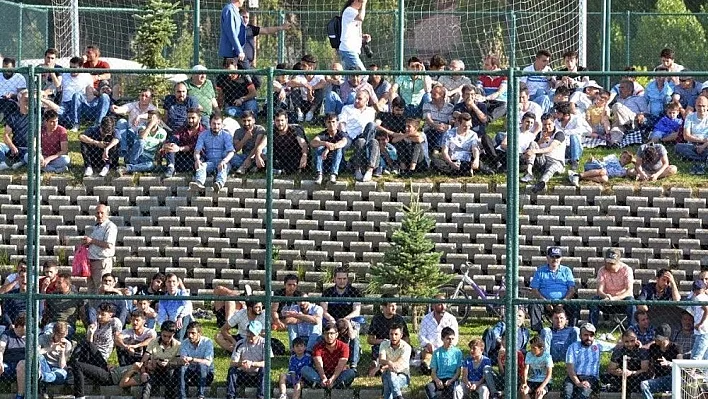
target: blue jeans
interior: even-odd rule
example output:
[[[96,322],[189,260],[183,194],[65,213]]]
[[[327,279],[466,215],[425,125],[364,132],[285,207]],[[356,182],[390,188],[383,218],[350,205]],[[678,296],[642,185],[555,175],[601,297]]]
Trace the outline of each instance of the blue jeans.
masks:
[[[383,399],[393,399],[397,397],[402,396],[402,389],[409,385],[410,377],[403,373],[393,373],[390,371],[386,371],[382,374],[383,392]]]
[[[333,91],[329,91],[324,98],[324,110],[325,114],[332,113],[340,114],[344,105],[349,105],[354,103],[355,96],[355,92],[351,92],[347,99],[342,100],[339,94]]]
[[[625,306],[614,301],[610,304],[606,305],[594,306],[596,305],[590,306],[590,323],[596,326],[598,325],[601,307],[603,309]],[[634,313],[637,308],[633,305],[626,305],[626,314],[628,318],[627,320],[629,325],[633,324],[634,317]],[[627,296],[621,300],[634,300],[633,296]],[[595,296],[591,299],[596,300],[602,299],[598,296]]]
[[[180,399],[187,399],[187,386],[197,386],[198,390],[198,395],[202,397],[206,395],[206,391],[213,381],[214,377],[214,371],[209,366],[202,364],[191,364],[186,366],[182,366],[179,371],[180,385]]]
[[[213,171],[215,172],[215,182],[221,183],[222,185],[225,184],[226,180],[229,170],[229,165],[225,165],[227,166],[221,170],[217,170],[217,166],[220,160],[214,161],[203,161],[200,166],[200,168],[196,170],[194,180],[201,184],[205,183],[207,174]]]
[[[424,105],[431,102],[431,97],[430,93],[425,93],[422,98],[419,104],[406,104],[405,113],[405,117],[411,117],[422,118],[423,114],[422,110]]]
[[[125,158],[126,170],[128,172],[143,172],[152,170],[154,167],[154,155],[145,152],[145,140],[141,139],[138,134],[131,129],[126,131],[125,138],[127,149],[127,154]]]
[[[327,147],[318,147],[313,154],[315,167],[317,174],[323,174],[325,166],[329,166],[329,173],[337,175],[339,171],[341,162],[343,158],[343,149],[339,149],[331,151],[330,150],[325,160],[322,159],[322,155]]]
[[[653,399],[653,393],[659,393],[669,391],[671,391],[672,387],[672,375],[670,374],[665,376],[643,381],[640,384],[640,389],[642,394],[645,399]]]
[[[362,61],[361,62],[360,54],[352,51],[346,51],[338,50],[343,68],[345,70],[354,70],[352,69],[366,70],[366,69]]]
[[[228,371],[227,382],[227,398],[234,398],[237,396],[238,386],[257,386],[257,396],[262,398],[264,390],[263,388],[264,376],[263,368],[260,368],[257,373],[253,374],[245,372],[237,367],[231,366]]]
[[[598,390],[599,386],[599,378],[592,376],[588,376],[578,375],[579,381],[587,381],[591,384],[589,388],[582,388],[575,386],[568,376],[565,380],[563,393],[562,399],[589,399],[592,393],[593,392]]]
[[[42,170],[46,172],[57,173],[61,173],[67,171],[65,170],[70,164],[70,159],[69,155],[62,155],[47,164]],[[28,154],[25,154],[23,159],[25,164],[28,163]],[[41,156],[40,159],[44,159]]]
[[[361,355],[361,350],[359,337],[358,336],[354,339],[350,339],[349,343],[350,353],[350,366],[355,370],[357,366]]]
[[[692,348],[691,355],[691,360],[704,360],[708,359],[708,334],[694,334],[695,340]]]
[[[699,154],[696,150],[696,145],[691,143],[677,143],[675,146],[675,152],[682,158],[687,160],[701,162],[705,162],[708,158],[708,151],[705,151]]]
[[[574,135],[568,136],[569,140],[569,145],[566,150],[566,157],[570,159],[571,162],[578,162],[581,157],[583,153],[583,149],[580,138]]]
[[[225,112],[228,116],[239,118],[243,115],[243,112],[247,110],[252,112],[257,115],[258,111],[258,105],[256,99],[251,99],[246,101],[240,106],[236,106],[234,105],[226,107]]]
[[[111,102],[110,97],[104,93],[89,102],[84,95],[80,93],[76,93],[72,99],[75,111],[76,118],[75,120],[77,125],[82,118],[92,121],[97,126],[103,118],[107,115],[110,108]]]
[[[349,387],[353,382],[356,376],[356,372],[352,369],[345,369],[340,374],[335,381],[332,387],[336,389],[340,389]],[[301,371],[301,375],[303,379],[311,383],[315,384],[319,386],[322,381],[317,371],[313,367],[309,366],[305,366]]]

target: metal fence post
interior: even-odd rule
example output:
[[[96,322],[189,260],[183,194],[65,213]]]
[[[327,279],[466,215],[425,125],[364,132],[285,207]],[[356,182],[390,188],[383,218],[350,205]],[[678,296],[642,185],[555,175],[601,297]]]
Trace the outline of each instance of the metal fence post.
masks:
[[[405,0],[398,0],[398,8],[397,12],[398,20],[397,26],[398,30],[397,55],[397,63],[396,65],[399,71],[404,70],[404,52],[405,50],[404,45],[405,23]]]
[[[41,112],[38,77],[35,73],[35,66],[29,66],[27,80],[29,109],[28,162],[28,202],[27,207],[28,211],[27,268],[27,304],[25,368],[26,375],[25,388],[25,397],[32,398],[37,398],[37,383],[38,379],[37,372],[38,364],[37,360],[38,352],[37,348],[39,304],[36,299],[36,295],[38,284],[38,278],[40,274],[39,261],[40,201],[40,176],[39,158],[41,151],[40,135],[39,135]]]
[[[278,32],[277,39],[277,57],[278,63],[284,63],[285,45],[285,31],[282,30]],[[285,11],[281,9],[279,12],[278,21],[279,25],[283,25],[286,19],[286,15]]]
[[[274,67],[269,67],[267,71],[267,124],[267,143],[266,188],[266,217],[265,222],[266,232],[265,287],[265,299],[264,304],[266,337],[265,348],[265,370],[271,370],[271,358],[270,360],[272,328],[271,330],[272,282],[273,258],[273,241],[274,237],[273,226],[273,142],[274,92],[273,84],[274,78]],[[264,391],[267,399],[271,397],[271,382],[267,375],[264,379]]]
[[[518,176],[519,172],[518,163],[514,157],[509,157],[507,165],[507,227],[506,232],[507,238],[505,279],[506,283],[505,306],[506,310],[505,314],[506,334],[505,344],[506,350],[505,375],[505,397],[510,398],[516,397],[516,392],[518,369],[516,352],[517,332],[516,323],[517,311],[516,307],[518,276],[517,278],[518,250],[518,224],[519,212],[518,208],[519,180]],[[511,30],[510,41],[510,56],[509,56],[507,109],[508,121],[507,126],[508,154],[518,154],[518,137],[515,133],[518,127],[518,113],[519,83],[516,74],[516,14],[512,11],[509,16]]]
[[[192,65],[196,65],[200,64],[200,15],[201,11],[200,4],[200,0],[194,0],[193,21],[193,61]]]
[[[602,52],[602,71],[605,72],[611,70],[610,56],[611,36],[611,0],[603,0],[603,21]],[[605,76],[603,79],[604,83],[604,87],[609,88],[610,82],[609,76]]]
[[[24,29],[22,28],[23,24],[24,4],[20,3],[19,6],[19,21],[18,25],[20,28],[18,34],[18,44],[17,61],[22,60],[23,44],[23,35]]]
[[[625,66],[631,66],[631,59],[630,55],[631,49],[630,43],[631,23],[631,11],[627,10],[625,16]]]

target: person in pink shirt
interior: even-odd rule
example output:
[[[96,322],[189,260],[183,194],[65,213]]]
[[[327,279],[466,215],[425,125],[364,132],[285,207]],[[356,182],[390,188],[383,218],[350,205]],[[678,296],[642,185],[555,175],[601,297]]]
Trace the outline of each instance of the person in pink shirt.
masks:
[[[40,164],[42,171],[54,173],[67,173],[70,162],[67,132],[65,128],[59,125],[59,116],[57,112],[49,109],[44,112],[41,134],[41,151]],[[28,163],[28,153],[25,157],[25,163]]]
[[[634,299],[633,294],[634,278],[632,269],[626,264],[621,261],[622,255],[622,250],[618,248],[608,248],[605,252],[605,265],[598,270],[598,278],[597,295],[592,299],[615,302],[615,305],[590,306],[590,322],[594,325],[598,325],[600,310],[608,311],[610,309],[616,309],[618,306],[615,301],[628,300]],[[631,305],[627,305],[627,320],[631,323],[634,319],[635,306]]]

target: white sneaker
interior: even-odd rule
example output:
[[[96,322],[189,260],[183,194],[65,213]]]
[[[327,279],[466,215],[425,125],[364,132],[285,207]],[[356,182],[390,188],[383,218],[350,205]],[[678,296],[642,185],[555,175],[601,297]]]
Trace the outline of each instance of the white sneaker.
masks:
[[[87,166],[85,170],[84,177],[88,177],[93,176],[94,172],[91,166]]]
[[[104,177],[105,177],[108,175],[110,168],[111,167],[107,165],[103,167],[99,173],[99,176]]]
[[[7,163],[3,161],[4,162],[0,162],[0,171],[6,170],[10,168],[8,164],[7,166]]]
[[[16,170],[22,168],[24,165],[25,167],[25,162],[21,161],[15,163],[11,166],[13,170]]]
[[[279,399],[287,399],[287,395],[285,393],[281,393],[279,397]]]
[[[299,109],[297,111],[297,118],[298,122],[303,122],[304,120],[304,116],[303,112]]]
[[[330,183],[336,183],[337,181],[337,175],[335,174],[331,174],[329,180]]]
[[[323,181],[323,176],[322,174],[318,174],[318,175],[314,182],[318,185],[321,185]]]
[[[363,182],[367,182],[372,181],[372,178],[373,174],[371,170],[367,170],[367,171],[364,175],[361,181]]]
[[[355,179],[358,181],[362,181],[363,177],[363,175],[360,168],[355,171]]]
[[[308,111],[305,117],[305,121],[307,122],[311,122],[313,120],[314,116],[312,112],[310,111]]]

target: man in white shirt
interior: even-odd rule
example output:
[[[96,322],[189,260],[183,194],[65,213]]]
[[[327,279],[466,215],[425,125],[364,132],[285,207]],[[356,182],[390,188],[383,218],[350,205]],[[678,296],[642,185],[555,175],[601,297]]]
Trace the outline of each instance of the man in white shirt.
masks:
[[[374,138],[376,127],[374,123],[376,115],[375,110],[367,105],[369,101],[369,96],[366,91],[362,90],[356,92],[354,103],[343,107],[338,119],[340,122],[340,130],[347,132],[348,138],[348,142],[344,149],[345,152],[353,143],[357,149],[364,146],[370,140]]]
[[[524,76],[520,79],[522,83],[525,83],[532,101],[542,106],[543,111],[548,113],[553,105],[551,98],[551,88],[555,87],[555,77],[543,76],[535,75],[537,76]],[[550,72],[553,70],[549,65],[551,57],[551,53],[547,50],[539,50],[536,54],[534,62],[522,70],[525,72]]]
[[[446,311],[446,303],[436,303],[432,305],[432,311],[425,315],[421,322],[419,330],[419,342],[422,349],[421,364],[421,369],[429,368],[433,352],[443,345],[441,334],[443,328],[448,327],[452,328],[455,333],[455,337],[459,337],[459,329],[457,321],[453,315]],[[445,294],[439,294],[434,297],[436,299],[445,299]]]
[[[366,69],[360,57],[361,50],[363,44],[368,43],[371,39],[370,35],[362,33],[362,24],[366,14],[366,8],[368,0],[348,0],[342,15],[341,26],[340,44],[338,50],[345,70],[355,69],[364,70]]]
[[[570,166],[572,170],[577,169],[579,160],[583,153],[582,142],[583,137],[588,136],[592,133],[592,129],[584,117],[578,115],[574,115],[572,111],[572,106],[570,102],[562,102],[555,105],[555,114],[556,118],[555,125],[556,129],[563,132],[567,141],[569,152]]]
[[[26,81],[23,75],[10,71],[5,71],[0,76],[0,113],[6,115],[16,110],[19,90],[26,89]],[[16,64],[16,60],[12,58],[7,57],[2,60],[2,68],[15,68]]]
[[[708,98],[704,96],[699,96],[696,101],[695,108],[696,111],[688,116],[684,124],[684,138],[687,142],[676,144],[675,149],[676,153],[684,159],[694,162],[690,170],[692,174],[701,175],[705,174],[705,164],[708,159]]]

